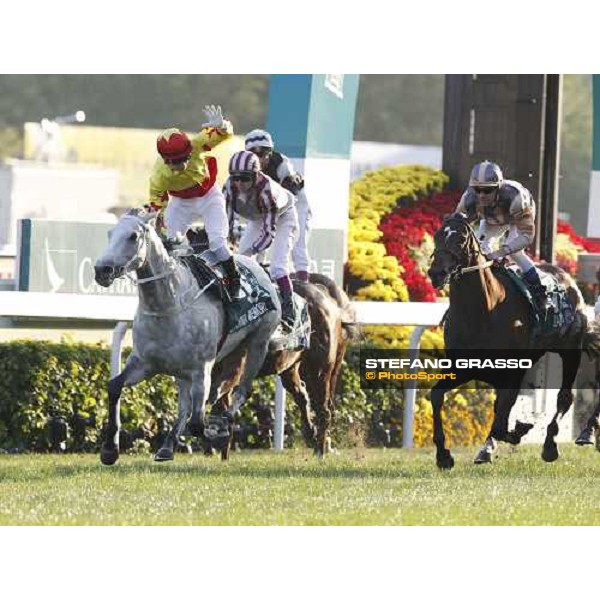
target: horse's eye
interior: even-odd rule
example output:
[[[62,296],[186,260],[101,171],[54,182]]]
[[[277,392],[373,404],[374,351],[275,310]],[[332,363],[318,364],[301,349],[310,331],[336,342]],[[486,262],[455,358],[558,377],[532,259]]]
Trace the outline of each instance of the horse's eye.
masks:
[[[138,234],[136,233],[132,233],[129,237],[129,241],[136,242],[138,238]]]

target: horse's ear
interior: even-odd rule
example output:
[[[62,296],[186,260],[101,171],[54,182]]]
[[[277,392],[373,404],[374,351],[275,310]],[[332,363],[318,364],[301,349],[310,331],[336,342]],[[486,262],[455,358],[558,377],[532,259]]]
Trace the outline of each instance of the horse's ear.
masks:
[[[151,212],[141,211],[138,215],[139,218],[146,224],[153,224],[157,216],[157,212]]]
[[[454,212],[456,213],[451,213],[444,216],[443,220],[444,222],[452,220],[460,220],[465,221],[467,220],[467,216],[465,213],[461,212]]]
[[[126,215],[133,216],[141,216],[141,213],[145,212],[144,211],[144,210],[140,208],[135,207],[128,209],[125,213]]]

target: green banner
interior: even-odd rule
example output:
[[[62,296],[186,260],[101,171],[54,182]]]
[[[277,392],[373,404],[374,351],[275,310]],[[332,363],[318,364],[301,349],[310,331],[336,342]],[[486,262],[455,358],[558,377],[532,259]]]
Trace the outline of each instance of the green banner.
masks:
[[[19,220],[19,230],[18,265],[18,291],[27,291],[59,293],[127,295],[137,295],[136,287],[128,278],[121,278],[108,288],[100,287],[94,280],[94,264],[107,246],[107,234],[112,225],[101,223],[87,223],[30,219]]]
[[[128,278],[117,279],[109,288],[100,287],[94,280],[94,264],[107,246],[107,234],[112,225],[101,223],[90,223],[70,222],[30,219],[19,220],[19,243],[17,260],[18,286],[19,291],[86,294],[137,295],[136,285]],[[313,230],[310,236],[309,251],[313,262],[311,269],[330,277],[340,285],[343,277],[343,263],[339,258],[339,253],[335,251],[343,242],[343,231],[333,230]]]

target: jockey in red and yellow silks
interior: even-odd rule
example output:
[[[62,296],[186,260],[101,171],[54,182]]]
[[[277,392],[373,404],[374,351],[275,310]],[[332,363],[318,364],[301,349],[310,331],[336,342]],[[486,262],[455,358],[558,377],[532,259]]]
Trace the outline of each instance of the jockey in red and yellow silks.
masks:
[[[217,169],[216,159],[205,154],[234,134],[232,124],[223,118],[221,107],[211,105],[204,108],[207,119],[198,135],[191,139],[183,132],[174,128],[163,131],[157,140],[157,150],[160,155],[153,168],[149,184],[149,202],[146,206],[153,210],[160,210],[165,207],[164,216],[167,233],[167,248],[183,240],[188,230],[196,219],[202,218],[210,247],[218,262],[222,263],[230,285],[229,290],[233,299],[240,296],[240,282],[239,273],[227,244],[228,224],[224,197],[220,188],[216,185]]]

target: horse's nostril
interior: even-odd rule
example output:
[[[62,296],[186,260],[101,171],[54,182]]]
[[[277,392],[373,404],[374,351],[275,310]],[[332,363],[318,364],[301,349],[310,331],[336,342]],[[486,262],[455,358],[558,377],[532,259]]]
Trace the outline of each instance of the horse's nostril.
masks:
[[[114,273],[114,268],[111,266],[94,266],[95,275],[95,279],[97,283],[107,283],[110,281],[111,277]]]

